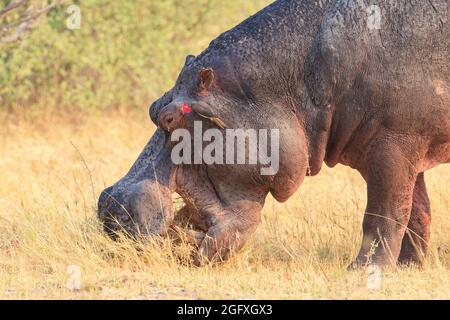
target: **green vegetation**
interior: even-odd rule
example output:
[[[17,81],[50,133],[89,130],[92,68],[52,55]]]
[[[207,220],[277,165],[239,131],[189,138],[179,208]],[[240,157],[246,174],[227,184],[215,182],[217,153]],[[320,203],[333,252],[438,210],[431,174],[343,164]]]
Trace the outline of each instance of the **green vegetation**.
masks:
[[[232,27],[270,2],[269,0],[223,1],[217,0],[124,0],[120,1],[91,0],[87,1],[67,1],[49,11],[46,16],[40,19],[39,24],[19,42],[0,45],[0,109],[33,112],[45,110],[101,110],[118,107],[137,108],[147,107],[152,100],[171,87],[184,61],[185,55],[199,53],[220,33]],[[81,8],[81,28],[73,30],[67,29],[66,22],[70,15],[66,10],[73,3]],[[51,1],[29,1],[36,6],[44,6]],[[0,10],[11,2],[10,0],[0,0]],[[7,20],[0,18],[1,26],[6,25]]]

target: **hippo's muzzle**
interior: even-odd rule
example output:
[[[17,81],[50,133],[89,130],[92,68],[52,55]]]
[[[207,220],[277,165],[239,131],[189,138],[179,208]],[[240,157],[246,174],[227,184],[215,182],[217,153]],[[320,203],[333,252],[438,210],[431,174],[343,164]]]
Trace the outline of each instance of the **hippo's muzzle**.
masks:
[[[173,211],[171,197],[173,191],[172,178],[175,170],[170,157],[170,152],[165,144],[166,139],[165,134],[162,130],[158,129],[126,176],[110,187],[105,189],[100,195],[98,203],[98,216],[103,225],[105,232],[115,239],[119,231],[124,231],[128,236],[136,237],[165,234],[173,221]]]

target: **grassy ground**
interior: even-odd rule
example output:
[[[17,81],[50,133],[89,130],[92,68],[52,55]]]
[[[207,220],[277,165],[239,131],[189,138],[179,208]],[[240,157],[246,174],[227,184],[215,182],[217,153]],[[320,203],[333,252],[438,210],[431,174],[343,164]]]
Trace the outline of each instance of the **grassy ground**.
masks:
[[[283,299],[340,298],[346,299],[399,298],[450,298],[450,166],[442,166],[429,172],[427,180],[433,207],[433,218],[431,256],[423,270],[411,268],[384,270],[380,290],[367,290],[367,275],[364,271],[348,273],[345,268],[357,251],[361,235],[360,227],[365,204],[365,184],[357,173],[347,168],[324,169],[319,176],[307,179],[295,196],[285,204],[279,204],[269,197],[264,210],[262,224],[245,249],[223,265],[198,269],[189,265],[190,246],[184,244],[174,245],[168,239],[149,244],[134,244],[127,241],[112,242],[101,233],[95,212],[96,200],[103,187],[111,184],[128,170],[154,129],[144,112],[136,113],[117,112],[107,115],[87,118],[80,116],[55,117],[33,122],[7,119],[0,129],[0,298],[29,298],[34,299],[69,298],[95,299],[224,298],[279,298]],[[81,291],[72,291],[66,288],[68,265],[78,265],[81,269]]]

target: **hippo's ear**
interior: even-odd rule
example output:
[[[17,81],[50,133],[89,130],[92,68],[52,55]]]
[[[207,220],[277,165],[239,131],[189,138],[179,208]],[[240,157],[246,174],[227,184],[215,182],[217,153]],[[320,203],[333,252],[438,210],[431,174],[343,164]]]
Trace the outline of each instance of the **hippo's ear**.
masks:
[[[195,56],[193,55],[187,55],[185,61],[185,66],[189,65],[191,62],[195,60]]]
[[[210,68],[202,68],[199,73],[198,86],[198,94],[201,95],[206,95],[208,94],[210,89],[214,82],[215,74],[214,76],[214,71]]]

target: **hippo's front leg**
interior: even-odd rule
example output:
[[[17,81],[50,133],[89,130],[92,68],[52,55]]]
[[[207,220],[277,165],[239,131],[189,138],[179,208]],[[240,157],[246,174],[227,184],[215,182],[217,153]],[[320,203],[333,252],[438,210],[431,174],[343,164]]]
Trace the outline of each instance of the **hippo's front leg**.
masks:
[[[368,201],[363,223],[363,238],[361,248],[355,262],[350,267],[357,267],[372,263],[378,265],[396,265],[411,212],[412,204],[412,198],[417,172],[414,160],[393,141],[389,137],[379,140],[372,145],[370,149],[368,166],[361,171],[367,183],[368,191]]]
[[[245,186],[241,188],[236,186],[227,189],[220,197],[216,188],[211,181],[204,166],[185,165],[178,169],[176,178],[177,190],[187,204],[183,212],[193,223],[195,227],[205,233],[198,246],[198,252],[194,261],[196,265],[201,266],[210,262],[223,261],[229,257],[231,251],[240,249],[245,243],[256,228],[260,221],[260,215],[267,191],[261,190],[248,190]]]
[[[211,262],[220,262],[229,258],[231,252],[241,249],[256,229],[260,221],[261,205],[256,202],[244,200],[233,204],[233,208],[227,208],[221,213],[207,218],[212,224],[207,233],[200,246],[197,254],[194,260],[195,265],[202,266]]]

